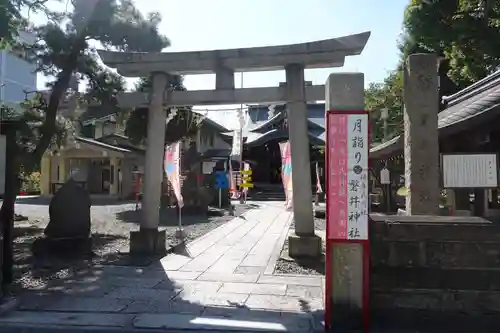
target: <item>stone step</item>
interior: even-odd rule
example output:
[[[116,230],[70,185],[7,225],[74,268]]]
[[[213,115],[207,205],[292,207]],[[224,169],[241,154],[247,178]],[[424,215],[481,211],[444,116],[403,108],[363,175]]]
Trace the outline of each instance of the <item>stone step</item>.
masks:
[[[204,317],[206,316],[194,317],[190,315],[170,314],[143,314],[136,317],[133,324],[135,328],[146,329],[164,329],[204,331],[263,332],[307,332],[311,330],[312,326],[312,316],[304,315],[293,315],[289,317],[282,316],[278,313],[274,316],[266,316],[258,317],[250,316],[242,318]]]
[[[130,326],[134,317],[133,315],[127,314],[111,313],[89,312],[82,313],[76,312],[57,312],[35,311],[13,311],[0,317],[0,327],[4,328],[8,326],[34,326],[38,325],[49,326],[82,327],[119,328],[125,328]]]
[[[166,332],[177,332],[187,330],[197,332],[203,331],[214,332],[309,332],[313,327],[313,316],[308,314],[286,314],[275,312],[258,316],[247,316],[240,318],[208,317],[179,314],[144,314],[134,315],[126,314],[89,312],[85,313],[71,312],[15,311],[0,318],[0,324],[3,333],[12,332],[33,332],[42,333],[45,328],[47,333],[56,331],[73,332],[112,332],[116,331],[125,332]]]

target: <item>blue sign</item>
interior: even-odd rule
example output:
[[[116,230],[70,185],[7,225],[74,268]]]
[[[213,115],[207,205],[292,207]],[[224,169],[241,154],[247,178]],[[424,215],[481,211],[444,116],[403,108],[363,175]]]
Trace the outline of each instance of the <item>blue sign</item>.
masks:
[[[223,171],[216,171],[216,179],[215,186],[213,186],[217,189],[226,189],[229,187],[228,176],[227,178],[227,173]]]

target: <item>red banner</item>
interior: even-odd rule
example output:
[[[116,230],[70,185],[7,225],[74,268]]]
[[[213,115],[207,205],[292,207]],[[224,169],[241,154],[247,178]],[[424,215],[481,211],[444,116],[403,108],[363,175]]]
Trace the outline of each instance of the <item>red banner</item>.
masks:
[[[180,143],[179,141],[167,146],[166,145],[164,160],[164,167],[167,177],[171,184],[175,195],[177,199],[179,207],[183,207],[183,198],[181,193],[180,174]]]
[[[286,201],[286,205],[289,210],[292,206],[293,189],[292,180],[292,173],[291,150],[290,143],[291,142],[288,141],[279,143],[281,153],[282,163],[282,178],[284,189]]]

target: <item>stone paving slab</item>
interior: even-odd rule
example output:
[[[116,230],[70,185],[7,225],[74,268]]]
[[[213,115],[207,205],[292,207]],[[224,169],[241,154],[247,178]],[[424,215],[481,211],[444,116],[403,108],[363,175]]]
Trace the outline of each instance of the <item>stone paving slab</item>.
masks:
[[[162,266],[165,270],[169,270],[173,271],[177,270],[192,260],[192,258],[177,254],[169,254],[169,255],[160,260]]]
[[[131,277],[117,276],[112,278],[101,281],[97,281],[97,283],[101,283],[104,285],[108,285],[114,287],[127,287],[134,288],[132,287],[143,288],[151,288],[159,284],[163,281],[165,281],[165,277],[150,278],[146,277]],[[76,281],[74,282],[84,284],[89,282],[83,281]]]
[[[165,271],[165,275],[167,279],[180,280],[194,280],[198,278],[201,274],[201,272],[194,272],[174,271]]]
[[[313,286],[290,285],[289,284],[286,291],[286,295],[289,296],[298,297],[306,299],[321,299],[323,296],[322,289],[321,287]]]
[[[294,321],[288,322],[286,327],[282,321],[283,319],[272,321],[267,317],[261,319],[253,318],[245,320],[240,320],[212,317],[195,317],[187,315],[170,315],[145,314],[137,316],[134,320],[133,326],[137,328],[175,329],[191,330],[196,331],[207,330],[211,331],[222,330],[242,331],[265,332],[307,332],[310,328],[310,323],[299,325],[300,321],[298,318]]]
[[[264,271],[265,276],[266,275],[272,275],[274,272],[276,264],[281,254],[282,248],[284,243],[287,238],[289,232],[289,228],[293,220],[292,216],[290,216],[286,222],[278,240],[274,246],[273,250],[272,251],[271,257]]]
[[[174,290],[166,290],[138,288],[120,288],[115,290],[104,296],[105,298],[112,299],[118,299],[141,300],[168,300],[172,299],[180,293],[180,289]]]
[[[305,313],[321,310],[323,306],[323,299],[305,299],[297,297],[268,295],[250,295],[245,303],[245,306],[251,309],[260,309],[286,312]]]
[[[66,296],[79,297],[92,297],[96,298],[103,297],[116,288],[104,282],[87,284],[83,283],[61,283],[55,282],[46,288],[36,291],[36,295],[43,296],[57,296],[62,297]]]
[[[284,210],[281,203],[274,205],[265,203],[262,209],[249,211],[241,218],[236,218],[191,243],[181,252],[170,254],[149,267],[115,266],[100,266],[62,285],[60,292],[49,291],[56,297],[38,299],[32,302],[33,306],[25,306],[13,313],[9,322],[0,317],[0,324],[21,322],[21,318],[41,325],[60,324],[71,314],[75,316],[75,325],[113,327],[125,327],[126,323],[131,327],[145,329],[164,329],[225,330],[229,328],[245,331],[263,330],[268,332],[279,331],[307,332],[312,330],[312,317],[317,315],[323,308],[324,278],[319,277],[266,275],[276,260],[287,234],[291,220],[291,213]],[[56,316],[44,323],[41,315],[52,316]],[[65,298],[59,295],[74,295]],[[26,310],[45,310],[36,312]],[[132,327],[132,318],[136,318]]]
[[[290,285],[294,285],[313,286],[321,287],[321,277],[291,276],[283,276],[275,275],[271,276],[267,275],[263,275],[258,279],[257,283],[264,283],[279,284],[281,283]]]
[[[173,300],[178,302],[183,301],[198,304],[202,306],[229,306],[240,307],[244,305],[249,295],[247,294],[223,293],[206,293],[202,291],[197,291],[193,292],[187,291],[189,292],[182,292]]]
[[[129,326],[133,319],[133,315],[123,314],[99,313],[95,312],[91,313],[61,312],[55,312],[48,314],[45,312],[17,311],[4,315],[1,321],[3,325],[7,323],[18,324],[54,325],[77,326],[91,326],[123,328]]]
[[[247,274],[256,275],[265,274],[265,268],[258,266],[245,266],[239,265],[234,271],[235,274]]]
[[[274,318],[277,320],[282,317],[282,313],[278,311],[253,310],[246,307],[233,307],[215,306],[211,306],[205,308],[202,314],[204,316],[210,317],[229,318],[236,318],[234,319],[243,318],[255,317],[259,318],[268,317]]]
[[[197,280],[205,281],[228,282],[239,282],[256,283],[259,278],[261,274],[235,274],[215,273],[204,273],[199,276]]]
[[[101,298],[68,297],[68,296],[63,297],[45,296],[34,296],[26,299],[20,306],[20,310],[39,310],[50,311],[73,312],[96,312],[97,309],[100,312],[119,312],[125,309],[132,301],[132,300]]]
[[[287,286],[284,284],[266,284],[244,283],[224,283],[219,291],[221,292],[232,293],[252,294],[275,295],[280,295],[284,296],[287,291]]]
[[[204,281],[182,280],[177,280],[173,281],[166,281],[156,286],[155,289],[180,290],[184,292],[197,292],[202,291],[206,293],[216,293],[222,286],[221,282]]]
[[[231,249],[231,245],[213,245],[212,247],[195,258],[191,260],[180,268],[180,271],[204,272],[218,260],[223,254],[227,252]]]
[[[124,313],[130,313],[134,314],[147,313],[166,313],[183,314],[200,315],[205,311],[205,307],[195,303],[191,303],[184,301],[134,301],[121,311]]]

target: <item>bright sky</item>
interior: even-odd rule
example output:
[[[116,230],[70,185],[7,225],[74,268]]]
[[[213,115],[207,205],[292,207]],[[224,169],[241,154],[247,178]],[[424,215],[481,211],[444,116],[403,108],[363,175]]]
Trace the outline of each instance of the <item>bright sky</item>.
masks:
[[[135,0],[136,5],[142,13],[159,11],[164,19],[159,30],[170,38],[172,46],[165,51],[188,51],[263,46],[298,43],[325,39],[363,32],[371,30],[371,36],[366,47],[361,55],[347,58],[344,68],[307,70],[304,77],[315,84],[324,84],[329,73],[334,72],[365,72],[365,84],[383,80],[387,72],[395,68],[398,58],[397,41],[401,31],[403,12],[408,0],[253,0]],[[275,86],[285,79],[284,71],[247,73],[244,76],[244,87]],[[185,77],[185,85],[189,90],[208,89],[215,88],[215,75],[198,75]],[[240,87],[240,75],[235,75],[236,87]],[[39,78],[39,88],[43,87],[46,80]]]

